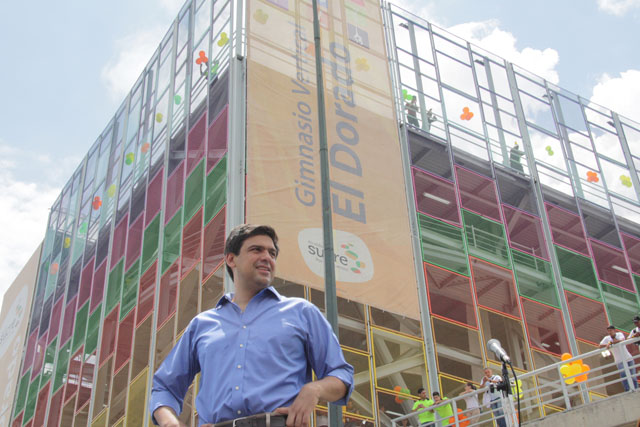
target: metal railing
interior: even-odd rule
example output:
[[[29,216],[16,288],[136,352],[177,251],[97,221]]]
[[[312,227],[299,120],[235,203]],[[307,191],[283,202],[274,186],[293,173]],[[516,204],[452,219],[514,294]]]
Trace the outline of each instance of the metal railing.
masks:
[[[488,392],[488,388],[483,388],[467,394],[446,400],[441,404],[431,406],[426,409],[399,416],[392,419],[392,426],[420,426],[419,414],[432,410],[434,417],[433,425],[443,427],[449,426],[468,427],[483,425],[493,425],[493,421],[503,417],[506,426],[518,426],[518,419],[523,423],[554,413],[576,408],[616,394],[637,391],[640,386],[640,356],[634,356],[625,363],[617,364],[610,353],[617,347],[640,344],[640,337],[616,344],[609,349],[598,349],[544,367],[530,372],[518,374],[517,379],[521,389],[517,390],[514,378],[510,377],[513,395],[492,403],[501,403],[492,409],[483,394]],[[581,371],[572,375],[562,376],[568,370],[562,366],[571,364],[588,365],[590,369],[586,373]],[[472,409],[467,409],[464,400],[476,396],[482,411],[480,415],[473,415]],[[442,418],[436,409],[447,405],[451,405],[451,412],[458,416]],[[520,410],[518,416],[517,401],[518,394],[520,398]],[[401,415],[394,413],[390,415]]]

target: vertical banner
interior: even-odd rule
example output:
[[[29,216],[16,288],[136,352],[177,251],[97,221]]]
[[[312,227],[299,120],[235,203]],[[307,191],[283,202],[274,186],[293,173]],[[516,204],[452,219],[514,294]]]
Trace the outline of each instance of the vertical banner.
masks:
[[[415,318],[419,315],[415,273],[403,170],[384,39],[380,5],[374,0],[319,0],[331,186],[337,289],[338,296]],[[247,129],[247,222],[269,224],[275,227],[282,241],[276,276],[322,290],[324,270],[318,125],[312,9],[311,0],[248,0]]]
[[[8,426],[11,420],[11,411],[14,400],[14,395],[19,377],[20,364],[23,357],[22,351],[25,342],[30,314],[30,309],[36,282],[39,260],[42,245],[41,243],[12,284],[3,296],[2,309],[0,313],[0,367],[0,416],[0,425]]]

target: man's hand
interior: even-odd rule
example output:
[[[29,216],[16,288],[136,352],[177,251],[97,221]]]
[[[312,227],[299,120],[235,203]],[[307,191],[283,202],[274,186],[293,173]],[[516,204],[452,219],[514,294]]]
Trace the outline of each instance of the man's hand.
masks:
[[[184,423],[180,422],[176,414],[173,409],[167,406],[161,406],[154,411],[153,415],[160,427],[187,427]]]
[[[287,415],[286,427],[306,427],[310,425],[310,417],[315,407],[320,400],[335,401],[343,397],[347,391],[346,387],[342,381],[335,377],[329,376],[320,380],[305,384],[301,389],[291,406],[278,408],[273,413]]]

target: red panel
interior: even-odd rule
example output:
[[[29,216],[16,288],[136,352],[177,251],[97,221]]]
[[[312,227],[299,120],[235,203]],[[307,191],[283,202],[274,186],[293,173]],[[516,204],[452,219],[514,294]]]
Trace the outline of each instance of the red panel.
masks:
[[[521,298],[527,332],[531,346],[539,350],[552,353],[559,355],[570,351],[562,316],[560,310],[525,298]]]
[[[60,347],[65,344],[67,340],[72,336],[75,319],[76,309],[76,305],[77,295],[68,303],[65,309],[63,325],[61,335],[61,340],[58,346]]]
[[[437,315],[469,327],[477,328],[476,312],[473,300],[471,286],[469,278],[451,272],[435,266],[424,263],[424,267],[429,300],[430,310],[433,315]]]
[[[61,297],[54,305],[52,311],[50,325],[48,334],[47,345],[49,345],[58,334],[60,323],[64,298],[65,297]]]
[[[624,253],[618,249],[590,238],[590,242],[597,273],[600,280],[620,287],[635,293],[635,288],[628,271]]]
[[[168,179],[167,184],[165,204],[165,226],[172,218],[182,204],[183,200],[184,168],[184,161],[174,171]]]
[[[90,312],[93,312],[97,306],[101,303],[103,299],[104,289],[106,274],[106,259],[97,270],[94,274],[93,283],[91,287],[91,295]]]
[[[494,265],[476,258],[470,257],[473,281],[475,286],[478,305],[491,309],[512,317],[520,318],[520,313],[518,305],[518,298],[514,283],[513,276],[511,271]]]
[[[158,328],[175,312],[176,308],[177,287],[179,282],[178,271],[178,262],[175,262],[161,278],[159,292],[159,298],[157,310],[158,314],[157,323]]]
[[[22,421],[24,413],[24,410],[14,421],[12,424],[12,427],[22,427]]]
[[[466,169],[456,166],[456,173],[461,202],[463,208],[493,219],[501,223],[500,211],[498,203],[495,181]]]
[[[77,390],[81,372],[83,356],[83,348],[80,348],[72,357],[69,362],[69,366],[67,379],[66,383],[65,392],[64,403],[66,404],[75,394]]]
[[[604,332],[609,324],[604,305],[585,297],[566,291],[566,294],[573,327],[577,338],[587,341],[597,346],[604,335]]]
[[[94,265],[95,257],[85,267],[82,272],[81,276],[79,294],[79,304],[81,305],[90,298],[91,290],[92,279],[94,272]]]
[[[183,229],[183,235],[181,265],[181,277],[183,277],[193,268],[195,264],[201,260],[201,250],[202,222],[203,212],[201,208]]]
[[[103,322],[103,328],[101,342],[101,352],[99,366],[101,366],[104,362],[113,352],[115,348],[115,343],[117,330],[118,316],[119,311],[117,305],[105,318]]]
[[[204,242],[203,249],[204,253],[203,260],[203,282],[207,279],[210,274],[214,272],[224,259],[225,230],[226,210],[226,206],[215,216],[205,228],[204,233]]]
[[[417,210],[430,216],[441,219],[447,222],[460,225],[460,218],[455,187],[453,183],[414,167],[412,169],[413,181]]]
[[[47,427],[57,427],[62,407],[62,401],[64,394],[64,387],[61,387],[52,397],[50,405],[48,421],[47,422]]]
[[[85,360],[82,367],[82,376],[80,384],[80,388],[78,393],[78,397],[76,405],[76,411],[83,407],[89,400],[91,396],[95,366],[96,354],[95,350],[91,355],[85,356]]]
[[[111,258],[110,265],[115,265],[121,258],[124,255],[126,246],[126,237],[128,226],[128,212],[123,219],[117,225],[114,230]]]
[[[156,275],[157,261],[155,261],[153,265],[147,270],[140,280],[138,297],[137,312],[136,326],[139,326],[153,310],[156,284]]]
[[[581,219],[578,215],[559,207],[548,203],[544,203],[547,213],[554,243],[565,247],[590,257],[583,226]]]
[[[123,319],[119,326],[114,370],[114,374],[130,359],[132,351],[132,346],[133,332],[135,320],[135,310],[133,310]]]
[[[33,369],[31,373],[31,380],[33,380],[41,371],[46,351],[47,335],[48,334],[44,334],[43,336],[39,338],[36,347],[34,356]]]
[[[187,153],[187,175],[189,175],[193,169],[204,156],[207,126],[206,128],[207,116],[206,111],[195,125],[191,129],[188,134]]]
[[[219,161],[223,157],[227,150],[227,135],[228,129],[227,125],[228,109],[228,104],[215,119],[209,128],[208,134],[207,159],[207,175],[211,170]]]
[[[37,400],[37,404],[35,412],[34,421],[34,425],[39,426],[44,425],[45,418],[48,398],[51,382],[49,381],[45,387],[39,392]]]
[[[549,259],[544,237],[540,218],[515,208],[503,204],[503,210],[506,226],[511,247],[541,258]]]
[[[140,256],[143,232],[143,224],[144,222],[142,216],[139,216],[137,220],[129,226],[129,230],[127,244],[127,250],[125,267],[124,271],[128,271],[132,263]]]
[[[28,369],[28,368],[32,366],[34,350],[37,342],[39,328],[36,328],[29,337],[26,350],[24,359],[24,363],[21,375],[24,375]]]
[[[147,195],[145,221],[144,226],[146,227],[154,218],[161,208],[162,200],[163,170],[162,168],[149,183],[147,191]]]
[[[634,273],[640,275],[640,240],[630,235],[621,232],[622,241],[623,240],[626,251],[631,269]]]

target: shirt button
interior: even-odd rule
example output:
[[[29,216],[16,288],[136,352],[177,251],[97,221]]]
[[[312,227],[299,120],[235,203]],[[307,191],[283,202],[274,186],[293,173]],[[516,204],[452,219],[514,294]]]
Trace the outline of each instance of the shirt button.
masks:
[[[237,367],[239,369],[243,368],[242,367],[242,365],[238,364]]]
[[[242,413],[241,410],[238,410],[237,413],[239,415]]]
[[[238,390],[239,390],[239,386],[236,386],[235,389]]]
[[[243,329],[246,329],[248,327],[245,325],[243,325]]]
[[[240,348],[243,348],[245,346],[242,344],[240,344]]]

